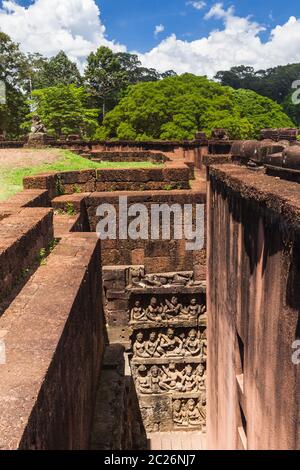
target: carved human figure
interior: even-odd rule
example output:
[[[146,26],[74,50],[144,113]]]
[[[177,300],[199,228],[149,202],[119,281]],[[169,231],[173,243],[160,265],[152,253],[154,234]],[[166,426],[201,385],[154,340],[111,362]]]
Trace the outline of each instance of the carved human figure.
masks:
[[[187,403],[187,417],[189,425],[194,426],[201,424],[201,419],[200,412],[198,408],[194,399],[189,399]]]
[[[136,340],[133,346],[133,353],[135,357],[143,357],[141,358],[149,357],[147,353],[146,352],[145,346],[146,346],[144,339],[144,336],[142,332],[139,332],[136,337]]]
[[[146,366],[144,365],[140,365],[137,370],[136,383],[136,387],[139,393],[145,394],[149,394],[152,392],[150,384]]]
[[[206,372],[204,364],[200,363],[197,368],[196,373],[196,378],[198,385],[199,390],[205,390],[206,388]]]
[[[182,383],[183,377],[182,373],[177,370],[176,368],[176,364],[174,362],[170,362],[169,367],[163,366],[162,367],[162,368],[164,372],[164,377],[163,379],[164,383],[169,390],[174,390],[181,391],[182,389]]]
[[[183,308],[182,304],[180,304],[177,297],[175,296],[173,296],[170,303],[167,299],[166,301],[166,305],[164,309],[164,313],[167,319],[173,318],[179,316],[181,313]]]
[[[175,400],[173,404],[173,418],[174,424],[176,424],[178,426],[185,426],[188,424],[185,410],[181,400]]]
[[[206,360],[207,358],[207,337],[206,328],[202,334],[201,338],[202,348],[202,356],[203,360]]]
[[[184,372],[182,386],[182,390],[186,392],[190,392],[194,391],[197,387],[197,383],[193,374],[193,369],[191,365],[189,364],[185,366]]]
[[[147,318],[153,321],[157,321],[161,320],[162,309],[161,305],[160,307],[157,300],[154,296],[150,301],[150,305],[148,306],[146,310],[146,314]]]
[[[152,392],[153,393],[158,394],[162,392],[163,391],[168,391],[168,390],[162,379],[161,375],[162,375],[161,371],[158,366],[154,365],[155,366],[152,366],[150,370],[149,381]]]
[[[203,314],[204,310],[203,309],[203,305],[202,307],[197,303],[197,299],[196,298],[192,298],[194,299],[191,299],[190,303],[186,310],[186,314],[190,317],[194,319],[196,319]],[[205,307],[204,308],[205,310]]]
[[[143,320],[146,316],[146,313],[144,309],[143,309],[139,300],[138,299],[135,303],[135,304],[131,311],[131,319],[134,321],[139,321]]]
[[[206,427],[206,394],[207,393],[203,392],[198,406],[200,415],[200,418],[202,426],[202,431],[206,432],[205,431]]]
[[[38,115],[34,115],[32,119],[31,132],[31,134],[44,133],[46,133],[47,132],[45,127],[40,118]]]
[[[153,330],[150,334],[149,339],[146,343],[145,345],[145,349],[147,356],[152,357],[159,357],[163,355],[164,354],[164,350],[160,347],[161,333],[157,334],[157,332]]]
[[[166,355],[169,356],[176,356],[183,355],[183,342],[180,338],[175,335],[175,330],[172,328],[168,328],[167,333],[166,335],[162,333],[160,345],[163,349]]]
[[[201,347],[202,345],[200,339],[196,330],[194,329],[193,329],[189,331],[188,336],[184,343],[185,353],[186,356],[191,356],[189,355],[195,356],[199,355],[201,352]]]

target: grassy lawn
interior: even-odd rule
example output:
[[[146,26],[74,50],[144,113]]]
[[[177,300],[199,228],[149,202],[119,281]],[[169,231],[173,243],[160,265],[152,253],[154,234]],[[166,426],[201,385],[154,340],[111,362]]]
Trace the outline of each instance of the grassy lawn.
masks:
[[[54,150],[57,154],[57,159],[49,163],[45,162],[39,165],[28,165],[25,159],[15,167],[12,165],[2,164],[0,157],[0,202],[23,190],[23,177],[30,176],[51,171],[67,171],[88,169],[109,168],[145,168],[161,166],[150,162],[106,162],[100,163],[92,162],[69,151],[61,150]]]

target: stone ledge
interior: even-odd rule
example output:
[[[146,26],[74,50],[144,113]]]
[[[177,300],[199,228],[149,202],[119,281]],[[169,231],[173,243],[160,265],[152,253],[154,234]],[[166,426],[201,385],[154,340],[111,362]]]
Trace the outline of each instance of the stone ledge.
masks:
[[[101,311],[101,303],[99,286],[101,281],[99,264],[100,252],[100,242],[91,234],[73,234],[66,237],[54,250],[47,259],[47,265],[39,268],[0,320],[0,330],[5,332],[3,339],[6,349],[6,363],[0,366],[1,379],[0,384],[0,449],[87,449],[93,404],[95,399],[96,385],[104,344],[104,327]]]

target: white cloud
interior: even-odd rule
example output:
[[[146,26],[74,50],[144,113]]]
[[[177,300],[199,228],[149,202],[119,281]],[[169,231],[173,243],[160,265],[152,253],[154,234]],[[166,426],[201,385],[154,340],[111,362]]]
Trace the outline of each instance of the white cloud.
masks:
[[[225,10],[222,3],[216,3],[205,16],[206,20],[218,19],[222,21],[224,26],[220,29],[213,30],[206,36],[193,41],[181,40],[174,34],[165,39],[155,48],[144,54],[140,54],[140,58],[145,66],[154,67],[162,71],[169,69],[173,69],[179,73],[189,72],[202,75],[214,76],[217,71],[226,70],[233,66],[242,64],[252,66],[256,69],[262,69],[295,62],[300,62],[300,20],[293,16],[283,25],[278,25],[271,31],[267,41],[263,42],[258,34],[266,29],[249,17],[240,17],[236,15],[233,6]]]
[[[164,32],[165,28],[164,25],[160,24],[161,25],[157,25],[155,28],[154,32],[154,36],[158,36],[160,33]]]
[[[300,61],[300,20],[292,15],[285,24],[274,26],[267,41],[263,43],[259,33],[265,29],[250,17],[239,17],[232,7],[225,9],[222,3],[218,2],[213,5],[205,16],[207,21],[219,20],[223,23],[223,27],[211,31],[208,35],[195,40],[179,40],[174,33],[162,41],[153,49],[139,56],[145,66],[156,68],[161,71],[173,69],[179,73],[189,72],[212,77],[219,70],[226,70],[233,66],[243,64],[252,66],[257,69],[270,67]],[[106,45],[116,51],[125,51],[126,47],[108,39],[100,15],[100,11],[95,0],[35,0],[27,8],[11,0],[5,0],[0,11],[0,29],[10,35],[15,41],[20,42],[23,50],[31,52],[36,51],[48,56],[54,55],[62,49],[74,60],[82,64],[89,52],[101,45]],[[162,31],[163,25],[156,25],[157,35]]]
[[[206,2],[204,1],[190,1],[186,2],[186,5],[190,5],[196,9],[198,10],[202,10],[206,6]]]
[[[105,33],[105,27],[100,20],[100,11],[94,0],[36,0],[26,8],[12,0],[4,0],[0,14],[0,29],[21,44],[22,49],[27,52],[39,52],[47,56],[52,56],[63,50],[74,60],[81,64],[91,51],[102,45],[108,46],[117,51],[127,48],[107,39]]]

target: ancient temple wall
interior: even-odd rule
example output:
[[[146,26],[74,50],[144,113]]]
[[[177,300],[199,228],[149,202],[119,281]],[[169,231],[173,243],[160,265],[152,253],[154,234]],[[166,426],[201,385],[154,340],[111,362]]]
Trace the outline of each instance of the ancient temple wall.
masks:
[[[79,233],[66,235],[28,282],[0,319],[1,360],[0,367],[0,449],[37,449],[41,450],[62,449],[66,450],[85,449],[89,447],[97,384],[106,338],[102,310],[101,288],[100,243],[94,234]]]
[[[208,314],[208,423],[208,445],[210,449],[299,449],[299,402],[300,366],[292,362],[293,342],[300,337],[299,323],[300,303],[299,291],[300,279],[300,188],[297,184],[283,181],[230,164],[217,165],[209,167],[208,186],[208,284],[207,288]]]
[[[103,266],[144,265],[147,273],[181,271],[192,270],[195,274],[195,279],[200,280],[204,280],[206,275],[206,269],[205,240],[203,248],[192,251],[186,250],[186,240],[151,240],[150,225],[149,223],[149,240],[131,240],[129,237],[125,240],[103,240],[102,263]],[[126,193],[128,200],[128,207],[132,204],[139,203],[144,204],[150,212],[151,204],[167,204],[171,206],[178,203],[183,210],[184,204],[192,204],[195,208],[197,203],[205,206],[206,196],[203,192],[190,190],[181,190],[171,191],[133,191]],[[85,198],[85,203],[91,231],[96,231],[97,225],[100,219],[96,214],[97,208],[100,204],[106,203],[111,204],[117,209],[117,224],[119,223],[118,214],[119,197],[125,194],[121,192],[101,193],[94,192]],[[176,222],[171,215],[171,234],[173,233]],[[203,220],[199,229],[205,232],[204,228],[205,220]],[[193,222],[195,225],[195,216]]]

